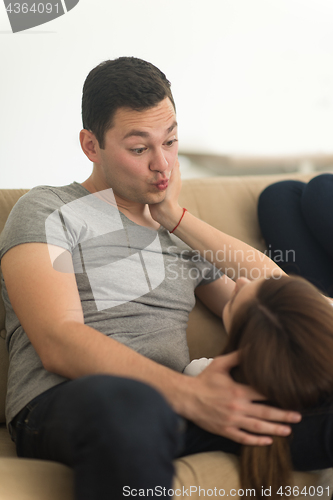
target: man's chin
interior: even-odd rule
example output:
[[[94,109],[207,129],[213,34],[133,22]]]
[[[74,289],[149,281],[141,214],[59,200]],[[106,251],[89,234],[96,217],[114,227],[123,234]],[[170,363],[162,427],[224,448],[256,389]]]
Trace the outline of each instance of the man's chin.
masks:
[[[166,193],[167,192],[158,192],[160,193],[149,194],[147,197],[146,205],[147,204],[152,205],[160,203],[165,199]]]

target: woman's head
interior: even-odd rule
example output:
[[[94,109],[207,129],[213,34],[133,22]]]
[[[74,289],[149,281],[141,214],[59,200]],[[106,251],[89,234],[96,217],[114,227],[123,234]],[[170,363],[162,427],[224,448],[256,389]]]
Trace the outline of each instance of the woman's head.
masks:
[[[284,276],[277,279],[273,278],[249,282],[243,278],[237,281],[234,295],[225,308],[224,319],[229,338],[225,353],[240,349],[240,364],[234,373],[236,379],[253,387],[274,404],[284,408],[295,409],[307,408],[317,403],[322,399],[331,395],[333,390],[333,308],[325,298],[313,286],[303,279]]]

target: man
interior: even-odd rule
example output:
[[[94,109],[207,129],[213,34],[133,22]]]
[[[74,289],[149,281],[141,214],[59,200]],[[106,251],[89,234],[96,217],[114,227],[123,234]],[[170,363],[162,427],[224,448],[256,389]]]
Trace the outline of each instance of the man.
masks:
[[[76,496],[79,500],[121,498],[124,485],[137,488],[170,487],[173,473],[172,461],[176,456],[215,449],[237,452],[238,443],[263,445],[272,443],[270,435],[288,435],[291,427],[275,422],[298,422],[300,415],[251,402],[262,398],[253,389],[235,384],[228,373],[237,362],[237,354],[219,357],[198,377],[188,377],[181,373],[189,361],[186,339],[187,317],[194,304],[194,293],[219,316],[236,285],[203,260],[194,259],[192,250],[153,219],[154,207],[162,207],[177,188],[177,125],[174,101],[165,75],[148,62],[126,57],[102,63],[90,72],[84,86],[82,103],[83,129],[79,136],[83,151],[93,163],[92,175],[84,182],[60,188],[40,187],[32,190],[18,202],[9,218],[1,240],[1,252],[10,357],[7,409],[7,420],[19,455],[60,461],[74,467]],[[169,223],[175,228],[184,211]]]

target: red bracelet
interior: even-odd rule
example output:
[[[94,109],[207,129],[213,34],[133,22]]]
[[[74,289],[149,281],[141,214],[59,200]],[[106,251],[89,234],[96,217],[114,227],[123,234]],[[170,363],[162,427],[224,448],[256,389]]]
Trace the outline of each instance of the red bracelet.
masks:
[[[177,229],[183,218],[185,213],[188,210],[185,208],[183,208],[183,211],[182,216],[181,216],[179,221],[172,231],[170,231],[170,234],[174,232]]]

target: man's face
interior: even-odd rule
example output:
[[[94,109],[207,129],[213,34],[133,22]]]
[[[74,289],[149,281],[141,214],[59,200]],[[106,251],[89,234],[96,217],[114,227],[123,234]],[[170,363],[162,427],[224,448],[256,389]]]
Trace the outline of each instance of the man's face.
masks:
[[[178,147],[176,115],[172,104],[168,97],[156,106],[140,112],[127,108],[119,108],[115,114],[112,128],[105,133],[105,149],[99,149],[100,160],[98,166],[99,177],[104,189],[112,188],[118,204],[123,200],[143,204],[150,204],[159,203],[164,199],[170,174],[177,160]]]

